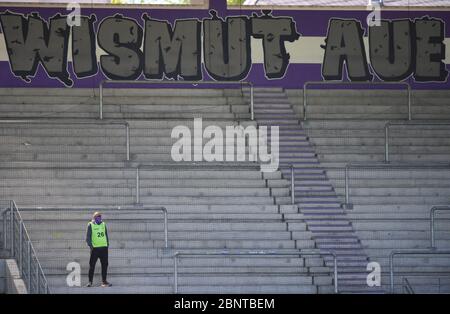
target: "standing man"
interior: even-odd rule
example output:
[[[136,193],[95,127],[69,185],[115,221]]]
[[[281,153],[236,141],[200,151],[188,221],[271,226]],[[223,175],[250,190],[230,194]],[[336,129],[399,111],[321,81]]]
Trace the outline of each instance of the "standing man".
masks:
[[[86,287],[92,287],[93,282],[93,278],[97,259],[100,259],[101,267],[102,283],[101,287],[110,287],[111,285],[107,280],[108,254],[108,250],[109,242],[108,235],[105,222],[102,221],[101,213],[95,211],[92,221],[88,223],[86,238],[86,241],[91,250],[89,265],[89,271],[88,276],[89,282]]]

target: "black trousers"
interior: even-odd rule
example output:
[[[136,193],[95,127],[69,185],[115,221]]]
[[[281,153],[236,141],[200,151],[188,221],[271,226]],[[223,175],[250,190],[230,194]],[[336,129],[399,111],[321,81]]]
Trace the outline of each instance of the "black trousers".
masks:
[[[89,264],[89,271],[88,275],[89,279],[89,282],[92,282],[93,280],[94,273],[96,264],[98,259],[100,259],[102,280],[104,282],[106,282],[107,277],[108,259],[108,247],[101,247],[99,248],[93,248],[91,251],[90,259]]]

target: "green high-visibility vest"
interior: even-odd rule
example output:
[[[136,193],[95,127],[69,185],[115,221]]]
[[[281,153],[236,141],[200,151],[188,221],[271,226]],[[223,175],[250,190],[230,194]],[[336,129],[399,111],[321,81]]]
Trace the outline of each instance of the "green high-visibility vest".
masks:
[[[94,248],[103,247],[107,247],[108,243],[106,235],[106,225],[103,221],[100,225],[90,222],[89,223],[91,227],[91,237],[92,245]]]

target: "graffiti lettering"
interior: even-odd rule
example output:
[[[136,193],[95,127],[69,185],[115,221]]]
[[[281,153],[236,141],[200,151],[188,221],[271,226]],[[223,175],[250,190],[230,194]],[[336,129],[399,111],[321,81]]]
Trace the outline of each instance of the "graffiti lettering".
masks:
[[[413,33],[413,23],[409,20],[399,20],[395,21],[382,21],[380,27],[369,27],[370,58],[372,68],[379,78],[385,81],[401,81],[411,75],[414,69],[414,45],[412,33]]]
[[[448,72],[443,61],[445,58],[445,45],[443,42],[445,38],[445,25],[442,20],[426,18],[415,21],[416,45],[417,49],[415,75],[415,79],[420,82],[435,81],[446,81],[448,76]]]
[[[11,70],[15,76],[21,77],[25,82],[30,82],[30,78],[35,76],[39,63],[43,66],[49,77],[56,78],[66,85],[73,86],[73,81],[69,79],[69,74],[67,70],[67,54],[70,29],[67,23],[67,16],[63,16],[58,14],[49,19],[49,23],[45,22],[37,13],[33,13],[26,18],[20,14],[11,13],[7,11],[0,15],[0,21],[4,34]]]
[[[203,20],[204,42],[204,51],[205,67],[211,77],[217,80],[242,80],[247,76],[251,66],[251,56],[250,43],[251,27],[249,18],[244,16],[236,17],[229,17],[224,21],[217,17],[217,12],[211,11],[212,18]]]
[[[325,80],[343,80],[343,67],[345,63],[349,79],[355,81],[370,81],[372,77],[371,72],[384,81],[401,81],[413,76],[417,82],[443,82],[447,80],[448,74],[444,61],[445,57],[444,31],[446,26],[442,20],[425,17],[416,20],[402,19],[392,21],[386,20],[381,21],[381,25],[369,27],[369,44],[371,73],[369,72],[363,39],[363,32],[360,22],[353,20],[331,19],[326,40],[324,61],[322,67],[322,75]]]
[[[100,56],[101,67],[104,73],[108,78],[116,80],[132,80],[136,79],[141,75],[143,67],[143,56],[140,47],[142,42],[143,32],[141,27],[135,20],[123,17],[118,14],[113,17],[109,17],[105,19],[100,23],[98,33],[98,45],[109,54]]]
[[[286,50],[286,42],[294,42],[300,38],[293,17],[273,16],[271,10],[263,10],[261,14],[219,17],[216,11],[210,10],[210,17],[202,19],[179,19],[172,22],[151,18],[149,14],[143,14],[140,21],[117,14],[103,18],[97,26],[97,16],[77,16],[77,23],[67,23],[68,16],[57,14],[46,21],[36,13],[25,15],[6,11],[0,14],[0,23],[3,32],[11,72],[26,82],[31,82],[31,78],[35,77],[39,67],[51,78],[55,78],[67,86],[74,86],[68,70],[68,52],[70,39],[73,75],[78,79],[96,75],[100,69],[105,77],[114,80],[136,80],[143,76],[147,79],[202,80],[204,71],[213,79],[219,81],[242,80],[248,76],[252,67],[252,37],[261,40],[263,51],[264,73],[267,79],[281,79],[286,75],[291,56]],[[418,82],[445,82],[448,77],[445,61],[445,24],[443,20],[426,16],[415,19],[380,20],[379,26],[369,26],[367,30],[369,57],[364,42],[365,30],[359,20],[333,18],[329,21],[325,44],[321,46],[325,50],[321,70],[324,80],[344,80],[344,71],[351,81],[371,81],[374,76],[383,81],[401,81],[411,77]],[[105,52],[97,58],[97,45]]]
[[[201,23],[198,19],[177,20],[173,29],[168,21],[162,21],[151,19],[145,14],[143,17],[145,24],[144,54],[145,58],[144,65],[144,74],[147,79],[163,79],[165,75],[168,78],[176,79],[180,77],[186,80],[197,80],[201,79]]]
[[[78,78],[81,78],[91,76],[97,73],[98,71],[97,59],[95,51],[95,39],[94,24],[96,20],[95,15],[90,16],[92,17],[80,16],[80,26],[72,26],[72,64],[74,71]]]
[[[360,22],[355,20],[350,20],[332,19],[329,23],[328,34],[326,39],[325,52],[324,60],[322,66],[322,76],[327,80],[341,80],[343,75],[343,68],[345,64],[349,78],[353,81],[366,81],[371,79],[368,66],[363,39],[364,31]]]
[[[253,37],[263,39],[264,61],[265,72],[267,77],[272,79],[284,77],[289,62],[290,56],[286,51],[284,41],[292,42],[298,39],[300,35],[296,30],[295,22],[290,18],[275,18],[271,16],[270,11],[264,11],[265,15],[260,17],[254,16],[252,20]]]

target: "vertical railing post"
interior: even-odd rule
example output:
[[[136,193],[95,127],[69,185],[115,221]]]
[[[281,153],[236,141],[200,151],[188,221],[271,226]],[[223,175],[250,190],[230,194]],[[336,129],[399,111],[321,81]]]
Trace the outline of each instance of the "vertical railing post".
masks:
[[[14,246],[14,208],[12,203],[11,201],[10,209],[11,207],[10,216],[10,234],[11,252],[11,257],[15,258],[14,257],[15,253]]]
[[[18,257],[19,265],[19,270],[22,277],[23,274],[23,243],[22,238],[23,240],[23,225],[21,222],[19,225],[19,253]]]
[[[434,216],[435,211],[435,207],[434,206],[431,210],[430,215],[430,223],[431,241],[431,248],[435,249],[435,233],[434,226],[435,214]]]
[[[388,122],[385,126],[385,163],[389,163],[389,124]]]
[[[307,100],[306,96],[307,84],[306,82],[303,86],[303,120],[306,121],[307,117]]]
[[[99,119],[102,120],[103,118],[103,81],[101,81],[99,87]]]
[[[174,294],[178,294],[178,252],[176,252],[174,256]]]
[[[293,206],[295,203],[295,172],[294,165],[291,165],[290,169],[291,171],[291,202]]]
[[[36,291],[38,295],[40,292],[40,277],[39,268],[37,264],[36,271]]]
[[[168,249],[168,216],[167,209],[164,208],[164,232],[165,244],[165,248]]]
[[[390,275],[390,290],[391,294],[394,294],[394,254],[396,253],[392,252],[391,253],[389,257]]]
[[[125,126],[126,126],[126,160],[129,161],[130,161],[130,129],[128,121]]]
[[[7,209],[2,213],[3,223],[3,231],[2,236],[3,246],[4,250],[7,250],[7,217],[7,213],[8,209]]]
[[[140,204],[140,170],[138,165],[136,168],[136,204]]]
[[[408,121],[411,121],[412,119],[412,102],[411,87],[408,83],[407,85],[408,99]]]
[[[254,88],[253,84],[250,83],[250,104],[251,118],[252,122],[254,119]]]
[[[350,203],[349,198],[349,165],[346,165],[345,170],[345,201],[347,207]]]
[[[32,260],[31,253],[31,243],[29,240],[27,243],[27,253],[28,257],[27,266],[28,286],[28,293],[32,294],[31,293],[31,258]]]
[[[336,295],[338,292],[338,267],[337,258],[336,254],[333,254],[334,264],[334,288]]]

